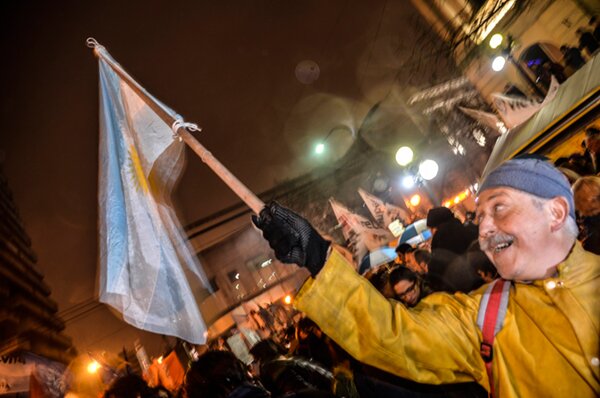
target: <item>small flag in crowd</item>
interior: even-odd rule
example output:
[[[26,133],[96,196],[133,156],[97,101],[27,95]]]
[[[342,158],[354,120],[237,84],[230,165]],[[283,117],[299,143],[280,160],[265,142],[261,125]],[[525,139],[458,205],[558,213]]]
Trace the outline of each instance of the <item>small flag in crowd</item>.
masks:
[[[494,104],[505,124],[507,128],[511,129],[525,122],[555,97],[560,85],[554,76],[551,77],[551,83],[545,98],[542,102],[530,99],[508,96],[496,93],[492,95]]]
[[[372,215],[378,224],[386,228],[396,220],[400,220],[401,223],[404,223],[411,217],[406,210],[385,202],[379,198],[360,188],[358,191],[364,202]]]
[[[356,264],[359,264],[368,251],[377,249],[387,244],[392,238],[390,232],[380,228],[367,219],[352,212],[334,199],[330,199],[330,203],[338,221],[342,227],[342,232],[348,243],[348,248],[352,253]]]
[[[184,266],[195,274],[208,286],[197,259],[188,246],[187,241],[177,220],[170,201],[170,193],[183,167],[184,143],[174,139],[171,127],[160,117],[159,112],[177,118],[174,112],[156,100],[126,74],[102,46],[98,45],[95,50],[99,60],[100,86],[99,218],[100,252],[100,301],[108,304],[121,312],[125,321],[138,328],[161,334],[176,336],[189,342],[199,344],[204,342],[206,328],[184,272]]]

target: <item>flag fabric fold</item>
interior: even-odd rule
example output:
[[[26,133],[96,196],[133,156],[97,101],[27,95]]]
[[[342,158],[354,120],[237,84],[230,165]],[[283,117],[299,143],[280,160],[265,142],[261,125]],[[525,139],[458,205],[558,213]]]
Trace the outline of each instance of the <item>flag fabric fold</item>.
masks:
[[[100,300],[121,312],[125,321],[138,328],[157,333],[175,336],[192,343],[204,343],[206,327],[187,279],[184,268],[192,271],[208,287],[206,278],[182,231],[170,201],[170,194],[182,171],[184,162],[184,143],[174,139],[172,129],[155,110],[177,119],[177,114],[156,100],[127,75],[101,46],[96,49],[99,61],[100,87],[99,206]]]

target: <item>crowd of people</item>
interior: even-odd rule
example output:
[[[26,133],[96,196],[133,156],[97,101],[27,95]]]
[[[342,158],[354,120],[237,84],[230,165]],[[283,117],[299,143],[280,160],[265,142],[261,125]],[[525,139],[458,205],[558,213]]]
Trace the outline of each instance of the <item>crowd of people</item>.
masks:
[[[576,30],[577,38],[577,43],[561,45],[560,50],[562,54],[562,59],[560,63],[548,59],[542,62],[538,59],[531,62],[529,66],[537,77],[536,82],[547,91],[551,83],[551,77],[554,76],[558,83],[562,83],[569,77],[579,69],[585,65],[586,61],[596,55],[600,49],[600,22],[597,17],[592,17],[587,28],[582,27]],[[526,95],[514,85],[510,85],[505,88],[505,94],[524,97]]]
[[[598,214],[599,191],[594,186],[595,174],[577,179],[573,188],[565,175],[544,158],[526,156],[507,161],[488,174],[479,188],[475,225],[463,225],[446,209],[433,209],[427,221],[434,231],[430,252],[408,247],[398,247],[403,264],[390,264],[365,278],[354,272],[346,255],[322,237],[301,216],[275,203],[268,205],[255,222],[281,262],[305,266],[312,275],[296,296],[296,306],[315,322],[348,356],[362,365],[394,377],[392,388],[404,388],[403,382],[411,382],[404,395],[396,391],[389,396],[412,396],[416,394],[448,394],[450,386],[461,388],[460,395],[490,393],[496,396],[565,396],[594,397],[600,395],[599,323],[600,259],[586,244],[591,236],[580,233],[581,215]],[[436,266],[459,269],[481,277],[470,287],[453,286],[445,280],[434,289]],[[441,384],[447,390],[422,392],[421,387]],[[390,387],[387,379],[379,374],[374,385]],[[492,263],[473,272],[474,264],[488,260]],[[362,371],[352,368],[356,388]],[[590,153],[594,151],[589,132],[585,147]],[[471,241],[473,228],[478,228],[478,241]],[[387,396],[380,391],[370,396]],[[491,281],[480,288],[476,284]]]
[[[582,144],[583,153],[577,152],[567,157],[556,159],[555,164],[569,180],[572,185],[579,229],[579,239],[585,249],[600,255],[600,179],[598,175],[600,171],[600,129],[593,127],[588,127],[585,131],[585,138]]]
[[[189,364],[184,383],[176,392],[149,386],[141,377],[129,375],[117,379],[105,393],[105,398],[208,397],[212,398],[267,397],[431,397],[542,396],[564,396],[591,397],[600,395],[599,324],[600,259],[599,255],[600,185],[598,174],[599,129],[589,127],[582,145],[584,153],[556,160],[555,165],[537,156],[518,157],[502,164],[484,179],[478,193],[477,211],[462,223],[449,208],[435,207],[427,213],[427,224],[433,235],[430,243],[414,246],[404,243],[396,247],[398,259],[358,274],[340,249],[326,240],[299,215],[272,202],[253,220],[282,262],[305,266],[312,275],[298,294],[296,306],[305,314],[282,332],[264,339],[250,348],[254,361],[247,366],[228,350],[226,342],[209,348]],[[505,303],[493,316],[491,341],[486,332],[489,302]]]

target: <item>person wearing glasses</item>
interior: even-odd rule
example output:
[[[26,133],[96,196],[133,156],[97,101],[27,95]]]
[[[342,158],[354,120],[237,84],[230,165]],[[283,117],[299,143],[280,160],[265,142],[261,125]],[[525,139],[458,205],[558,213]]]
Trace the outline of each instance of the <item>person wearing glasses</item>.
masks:
[[[394,298],[403,303],[408,307],[414,307],[424,297],[431,293],[431,291],[426,285],[424,281],[414,272],[403,265],[392,270],[389,276],[389,283],[394,293]]]

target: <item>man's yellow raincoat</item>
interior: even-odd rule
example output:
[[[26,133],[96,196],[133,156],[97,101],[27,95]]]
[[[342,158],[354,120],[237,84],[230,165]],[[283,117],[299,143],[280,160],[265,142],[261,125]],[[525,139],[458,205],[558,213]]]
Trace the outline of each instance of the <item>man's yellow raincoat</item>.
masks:
[[[316,278],[307,280],[296,298],[296,306],[318,324],[324,332],[360,361],[417,382],[434,384],[476,381],[489,390],[489,383],[480,349],[482,335],[476,323],[479,304],[484,288],[470,294],[431,294],[410,310],[395,301],[386,299],[373,288],[368,281],[357,274],[344,256],[334,249]],[[511,287],[507,312],[502,330],[497,334],[494,342],[492,363],[495,395],[501,397],[600,397],[599,323],[600,315],[600,256],[584,251],[577,242],[568,258],[558,266],[558,277],[526,284],[517,282]]]

